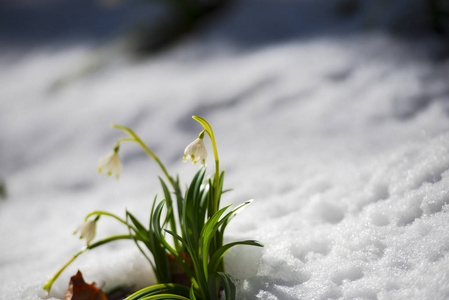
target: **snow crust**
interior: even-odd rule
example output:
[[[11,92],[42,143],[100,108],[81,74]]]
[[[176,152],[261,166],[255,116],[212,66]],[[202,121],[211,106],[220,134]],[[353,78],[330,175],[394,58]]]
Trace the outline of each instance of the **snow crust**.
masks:
[[[238,247],[226,255],[226,269],[239,280],[238,299],[447,299],[449,295],[449,80],[449,63],[445,43],[431,34],[409,38],[382,30],[366,31],[360,24],[370,5],[380,5],[391,14],[378,21],[381,28],[394,26],[403,16],[415,13],[416,1],[402,14],[394,14],[403,1],[367,1],[353,19],[337,20],[328,8],[339,1],[280,1],[278,5],[268,1],[244,1],[209,28],[187,39],[171,50],[137,62],[118,51],[97,50],[91,43],[47,44],[25,50],[16,46],[3,47],[0,54],[0,166],[0,175],[6,183],[8,198],[0,201],[0,298],[37,300],[47,297],[40,287],[84,244],[71,234],[87,213],[100,208],[124,216],[125,207],[143,220],[147,220],[154,196],[161,193],[157,178],[161,174],[156,165],[135,145],[124,145],[121,150],[124,168],[119,181],[96,174],[97,159],[109,151],[122,134],[108,126],[113,122],[133,128],[163,160],[172,174],[179,173],[183,182],[188,182],[197,168],[182,162],[182,151],[202,129],[190,116],[194,114],[206,118],[214,127],[222,166],[226,171],[225,186],[235,190],[223,196],[223,204],[239,204],[254,197],[255,202],[230,223],[226,240],[256,239],[265,244],[265,248]],[[93,281],[107,290],[119,286],[145,287],[155,282],[148,264],[131,242],[118,242],[81,255],[55,283],[49,299],[62,299],[71,275],[79,268],[88,282]],[[295,7],[307,24],[308,10],[328,16],[320,25],[291,29],[298,36],[282,39],[274,33],[259,34],[248,15],[257,23],[269,13],[259,7],[271,7],[280,27],[282,14]],[[124,232],[122,227],[103,218],[98,227],[98,237]],[[98,63],[96,72],[78,72]],[[213,172],[213,162],[209,154],[209,174]],[[250,45],[244,43],[246,35],[253,36]]]

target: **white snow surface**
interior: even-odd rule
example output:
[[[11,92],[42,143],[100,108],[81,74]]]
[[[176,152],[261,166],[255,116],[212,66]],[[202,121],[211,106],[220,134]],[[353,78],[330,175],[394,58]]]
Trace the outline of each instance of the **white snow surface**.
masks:
[[[238,299],[448,299],[449,295],[449,58],[447,48],[441,38],[431,33],[410,37],[390,32],[391,22],[413,14],[418,21],[421,13],[412,9],[418,1],[368,1],[351,20],[334,17],[331,8],[339,1],[265,1],[247,0],[238,3],[208,27],[187,38],[168,51],[137,61],[117,50],[109,52],[91,41],[49,42],[28,48],[24,45],[3,45],[0,52],[0,175],[6,183],[8,198],[0,201],[0,299],[36,300],[48,297],[41,286],[85,243],[71,234],[89,212],[100,209],[123,216],[127,208],[146,223],[154,196],[162,193],[157,177],[163,174],[136,144],[123,144],[120,152],[124,166],[120,181],[96,173],[97,159],[107,153],[124,134],[108,125],[115,123],[131,127],[160,157],[172,174],[179,173],[183,183],[189,182],[197,167],[181,163],[184,147],[196,138],[201,128],[190,116],[197,115],[207,118],[215,130],[221,165],[226,171],[225,188],[235,189],[224,195],[222,204],[239,204],[253,197],[254,203],[232,221],[226,232],[226,240],[256,239],[265,244],[264,248],[238,246],[225,256],[227,271],[238,279]],[[149,266],[132,242],[123,241],[104,246],[82,255],[55,282],[49,299],[62,299],[70,278],[79,268],[88,282],[94,281],[107,291],[118,286],[144,287],[155,282]],[[386,18],[378,17],[375,30],[368,30],[362,25],[368,6],[376,3],[388,13]],[[101,218],[96,236],[102,237],[127,231],[114,222]],[[81,76],[71,76],[84,67],[108,56],[97,71]],[[297,36],[287,32],[291,38],[276,39],[274,33],[285,33],[289,19],[296,21]],[[310,17],[303,9],[317,12],[324,20],[318,25],[309,25]],[[209,153],[207,174],[212,174],[214,165],[211,148],[206,140]],[[51,88],[62,78],[72,78],[58,89]],[[268,24],[261,22],[271,10],[274,16]],[[297,18],[282,14],[296,8]],[[246,36],[254,39],[245,44]],[[395,15],[398,8],[406,10]]]

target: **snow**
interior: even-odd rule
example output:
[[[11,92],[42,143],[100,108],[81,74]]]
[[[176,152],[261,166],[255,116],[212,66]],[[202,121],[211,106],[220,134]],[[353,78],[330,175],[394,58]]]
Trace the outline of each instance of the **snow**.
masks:
[[[226,240],[258,239],[265,248],[237,247],[226,255],[226,269],[239,280],[238,299],[447,299],[449,295],[449,87],[448,43],[441,37],[424,30],[425,18],[417,1],[364,1],[350,17],[338,16],[334,8],[345,1],[246,0],[232,6],[212,23],[167,51],[138,61],[124,54],[119,43],[106,48],[90,39],[57,42],[47,38],[42,43],[17,41],[2,45],[0,52],[0,140],[0,176],[5,182],[9,198],[0,200],[0,290],[3,298],[37,300],[47,297],[40,287],[84,244],[71,234],[89,212],[100,208],[123,216],[126,208],[143,220],[147,219],[154,195],[161,193],[157,178],[161,170],[135,145],[123,145],[121,152],[124,165],[120,180],[96,174],[97,159],[110,151],[122,133],[109,127],[113,122],[133,128],[163,160],[172,174],[179,173],[183,182],[188,182],[198,167],[181,163],[184,147],[196,138],[201,128],[190,115],[205,117],[214,128],[222,167],[226,170],[225,186],[234,190],[223,197],[223,204],[239,204],[252,198],[256,201],[229,224]],[[87,282],[94,281],[107,290],[124,285],[143,287],[156,282],[147,263],[131,242],[123,241],[96,249],[79,257],[54,284],[50,299],[62,299],[71,276],[80,268]],[[121,233],[125,230],[112,221],[102,219],[98,227],[98,237]],[[213,172],[213,162],[209,154],[209,175]]]

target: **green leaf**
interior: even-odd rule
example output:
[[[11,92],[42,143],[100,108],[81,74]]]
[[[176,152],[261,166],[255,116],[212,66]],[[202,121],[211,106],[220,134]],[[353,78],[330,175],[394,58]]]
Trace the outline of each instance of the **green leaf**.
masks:
[[[190,300],[196,300],[196,297],[194,291],[193,284],[191,288],[190,287],[190,292],[189,297],[190,295]]]
[[[162,233],[162,228],[160,224],[160,221],[162,212],[165,202],[166,201],[161,201],[156,208],[152,217],[152,229],[156,236],[159,240],[165,247],[165,248],[173,254],[176,255],[177,253],[175,249],[173,249],[165,239]]]
[[[185,242],[183,238],[176,233],[166,229],[164,231],[171,235],[176,239],[182,243],[185,244]]]
[[[217,226],[219,223],[219,219],[222,215],[231,205],[230,205],[221,209],[214,214],[206,223],[201,233],[202,241],[202,245],[201,243],[200,248],[204,274],[207,281],[207,264],[209,256],[209,246],[219,226]]]
[[[178,216],[179,220],[182,220],[182,211],[184,199],[182,194],[181,192],[179,176],[177,173],[176,180],[177,181],[173,181],[172,179],[172,185],[175,191],[176,198],[177,202]]]
[[[148,297],[157,296],[161,296],[165,295],[181,297],[183,298],[149,298],[152,299],[188,299],[189,293],[189,287],[177,284],[168,283],[166,284],[159,284],[151,286],[145,288],[140,290],[124,299],[125,300],[141,300],[148,299]]]
[[[202,167],[204,168],[200,168],[193,178],[188,188],[186,197],[185,202],[186,205],[192,210],[184,212],[188,214],[192,212],[193,212],[193,207],[197,204],[195,203],[201,199],[197,196],[200,194],[201,186],[203,183],[204,176],[205,174],[206,168]]]
[[[253,240],[243,240],[245,241],[240,241],[229,243],[225,245],[220,248],[215,252],[210,260],[208,269],[209,269],[210,274],[211,273],[215,272],[221,261],[228,250],[234,246],[239,245],[244,245],[262,247],[264,245],[257,241]]]
[[[151,210],[149,222],[149,232],[148,230],[150,241],[151,239],[151,233],[153,233],[155,233],[154,232],[153,223],[153,218],[155,210],[156,205],[156,201],[157,195],[154,199]],[[154,234],[153,235],[154,238]]]
[[[162,229],[160,225],[160,222],[162,210],[164,206],[165,201],[161,201],[154,211],[154,213],[152,217],[152,228],[154,233],[165,248],[168,251],[172,254],[184,270],[189,277],[190,279],[194,276],[193,272],[183,259],[178,253],[166,240],[162,233]],[[172,233],[171,231],[170,234]]]
[[[221,225],[221,233],[224,234],[224,231],[226,227],[230,222],[238,213],[242,212],[245,207],[253,202],[253,200],[252,199],[243,203],[237,207],[229,213],[219,222],[223,223],[219,225]]]
[[[201,187],[201,191],[199,197],[199,199],[195,202],[194,213],[194,217],[193,215],[196,225],[196,234],[199,236],[206,221],[206,215],[208,210],[208,206],[212,198],[211,190],[210,188],[211,184],[209,179],[208,181],[204,183]]]
[[[201,167],[194,177],[189,187],[189,192],[192,191],[193,191],[193,195],[192,194],[193,199],[196,199],[196,197],[200,189],[202,182],[203,184],[203,180],[205,173],[206,169],[205,167]],[[193,190],[191,188],[193,185]]]
[[[148,232],[148,238],[149,240],[146,244],[148,248],[152,254],[154,258],[154,263],[155,265],[154,272],[158,282],[161,283],[167,283],[172,281],[172,276],[165,246],[164,246],[160,240],[160,232],[155,231],[155,230],[152,226],[154,217],[156,202],[156,198],[155,198],[152,206],[149,225],[150,229]]]
[[[128,216],[132,222],[137,230],[136,234],[145,242],[148,242],[148,230],[128,211],[126,211],[127,218]],[[131,226],[130,228],[132,228]]]
[[[235,300],[236,292],[235,281],[233,277],[223,272],[215,272],[211,273],[208,285],[208,291],[210,299],[216,299]],[[223,289],[225,297],[219,295],[222,287]]]
[[[128,228],[130,236],[132,236],[134,242],[136,246],[142,254],[147,260],[150,264],[159,282],[160,277],[159,279],[158,275],[157,268],[153,263],[146,253],[143,250],[139,244],[139,240],[137,237],[140,235],[133,235],[132,232],[132,226],[128,224],[128,219],[129,215],[127,215],[126,221],[128,225]],[[151,248],[149,246],[150,250],[151,252]]]
[[[219,184],[218,189],[219,201],[221,197],[221,194],[223,194],[223,189],[224,179],[225,171],[223,170],[220,175],[219,180]]]
[[[156,295],[143,298],[140,300],[189,300],[189,298],[177,295],[169,294],[159,294],[161,295]]]
[[[214,244],[206,251],[210,251],[210,256],[213,256],[214,252],[218,250],[218,248],[222,246],[223,241],[223,237],[225,228],[230,221],[235,215],[243,210],[245,206],[246,206],[252,202],[252,200],[249,200],[239,206],[227,214],[217,223],[214,226],[211,230],[212,233],[212,237],[215,238]],[[217,271],[224,271],[224,267],[223,263],[219,263],[219,265]],[[209,244],[206,246],[209,247]]]
[[[193,219],[196,224],[196,229],[198,235],[201,231],[203,226],[204,226],[206,213],[208,208],[208,201],[210,194],[210,181],[206,181],[200,186],[200,190],[198,194],[197,193],[197,197],[194,201],[193,214]]]
[[[234,280],[230,275],[222,272],[219,272],[216,274],[220,277],[221,281],[223,284],[225,295],[226,296],[225,299],[228,300],[235,300],[236,294],[236,289],[235,285]]]
[[[167,214],[164,223],[165,224],[169,222],[169,219],[173,217],[173,205],[171,195],[169,191],[167,186],[163,180],[159,177],[160,182],[163,189],[164,194],[166,202],[167,210]]]
[[[181,221],[181,225],[183,236],[186,242],[189,246],[196,245],[200,237],[200,232],[199,228],[203,228],[197,224],[200,222],[204,222],[204,219],[200,220],[202,213],[197,209],[200,205],[201,199],[201,187],[203,183],[204,176],[206,169],[202,167],[195,175],[191,182],[191,183],[187,190],[183,205],[183,213]]]
[[[166,218],[165,218],[163,226],[168,223],[170,224],[171,231],[172,231],[177,234],[177,228],[175,216],[173,203],[170,191],[164,181],[159,177],[160,182],[163,189],[164,194],[166,202],[167,210]],[[175,248],[178,252],[182,251],[182,249],[177,240],[174,240],[174,244]]]

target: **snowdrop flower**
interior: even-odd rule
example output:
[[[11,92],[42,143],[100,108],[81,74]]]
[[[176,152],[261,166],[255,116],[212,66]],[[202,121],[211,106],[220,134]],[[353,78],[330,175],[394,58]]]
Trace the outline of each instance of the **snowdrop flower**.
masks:
[[[185,163],[188,159],[192,159],[193,164],[195,164],[199,161],[204,165],[206,164],[207,152],[202,138],[204,135],[204,133],[201,133],[200,136],[186,147],[184,153],[184,161]]]
[[[85,238],[88,246],[90,243],[94,238],[96,234],[96,223],[97,219],[93,220],[83,222],[80,226],[79,224],[78,228],[75,230],[74,234],[77,234],[75,233],[80,232],[80,239]]]
[[[115,175],[118,180],[122,166],[122,164],[120,158],[118,154],[118,148],[117,148],[112,151],[101,158],[99,159],[98,166],[98,170],[100,173],[103,171],[109,175],[109,176],[113,174]]]

